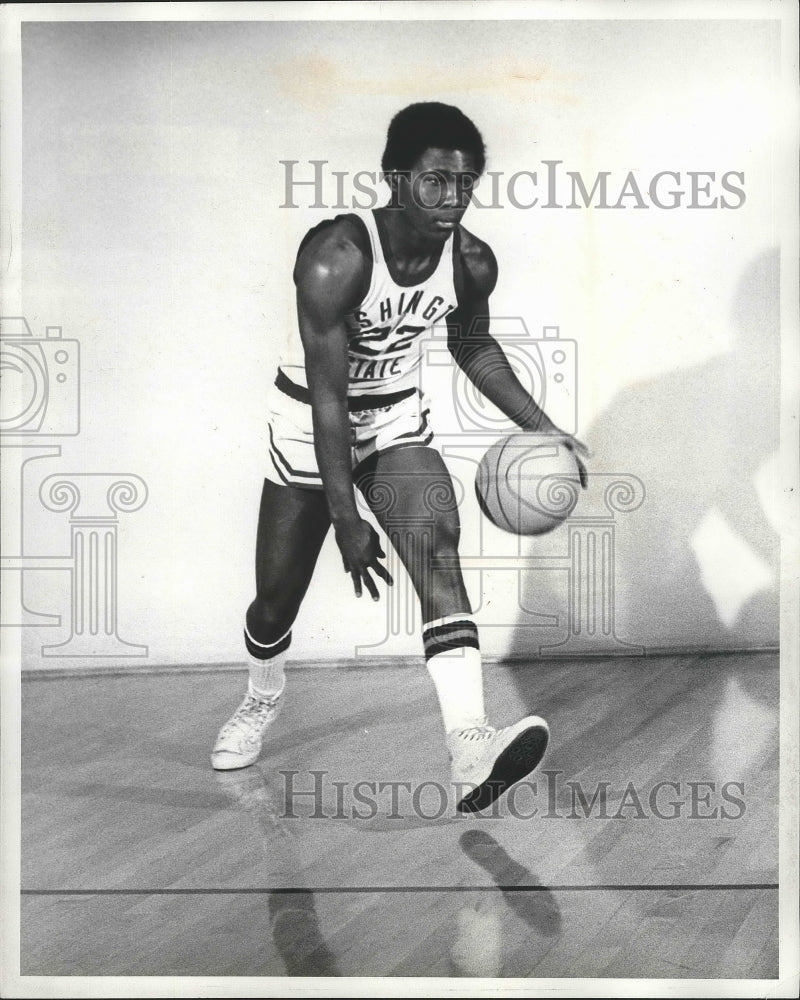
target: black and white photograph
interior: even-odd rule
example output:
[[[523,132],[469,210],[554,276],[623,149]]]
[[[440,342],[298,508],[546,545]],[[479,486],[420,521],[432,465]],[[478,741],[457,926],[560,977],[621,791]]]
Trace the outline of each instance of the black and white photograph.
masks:
[[[788,1],[408,2],[4,4],[0,82],[0,458],[2,462],[2,994],[9,997],[468,996],[792,997],[798,994],[798,667],[800,663],[800,343],[798,315],[798,7]]]

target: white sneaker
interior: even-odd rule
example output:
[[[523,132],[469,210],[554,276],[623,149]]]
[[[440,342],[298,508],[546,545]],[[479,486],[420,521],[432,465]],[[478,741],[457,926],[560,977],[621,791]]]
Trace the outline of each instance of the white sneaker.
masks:
[[[252,685],[248,681],[248,693],[233,715],[220,730],[211,755],[212,767],[217,770],[232,770],[249,766],[256,761],[261,752],[263,738],[266,731],[279,714],[283,699],[283,690],[276,695],[266,698],[253,693]]]
[[[452,783],[456,785],[458,798],[456,807],[460,813],[484,810],[509,788],[532,772],[544,756],[549,737],[548,724],[539,716],[529,716],[511,726],[498,730],[488,724],[452,731],[446,735],[450,755]],[[471,790],[465,791],[464,786],[471,786]]]

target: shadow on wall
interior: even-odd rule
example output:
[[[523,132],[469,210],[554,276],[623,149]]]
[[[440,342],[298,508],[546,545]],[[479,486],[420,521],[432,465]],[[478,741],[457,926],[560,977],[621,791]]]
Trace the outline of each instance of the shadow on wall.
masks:
[[[632,474],[644,484],[645,500],[637,511],[618,518],[616,527],[613,604],[616,635],[628,643],[649,646],[751,647],[777,644],[779,635],[778,597],[779,537],[759,493],[766,494],[768,512],[776,493],[769,481],[779,442],[780,337],[779,332],[779,252],[773,249],[757,257],[742,275],[732,310],[734,344],[730,351],[694,367],[624,388],[584,436],[594,455],[589,473],[613,473]],[[522,613],[508,651],[510,655],[530,653],[533,642],[542,644],[555,630],[533,636]],[[520,587],[520,608],[536,608],[540,573],[526,573]],[[677,327],[674,332],[676,356],[693,331]],[[563,599],[559,603],[559,631],[564,634]],[[560,544],[568,544],[562,527]]]

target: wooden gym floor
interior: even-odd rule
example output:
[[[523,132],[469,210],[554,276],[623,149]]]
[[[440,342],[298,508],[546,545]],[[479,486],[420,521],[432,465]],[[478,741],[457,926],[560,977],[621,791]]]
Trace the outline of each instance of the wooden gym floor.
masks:
[[[778,971],[778,654],[556,662],[486,667],[487,700],[494,723],[508,723],[528,709],[544,714],[552,727],[551,747],[532,784],[487,817],[457,817],[448,794],[448,767],[433,689],[422,666],[290,670],[290,694],[261,761],[245,771],[215,774],[207,759],[217,729],[238,703],[245,673],[211,672],[26,680],[23,687],[21,971],[23,975],[632,977],[637,978],[776,978]]]

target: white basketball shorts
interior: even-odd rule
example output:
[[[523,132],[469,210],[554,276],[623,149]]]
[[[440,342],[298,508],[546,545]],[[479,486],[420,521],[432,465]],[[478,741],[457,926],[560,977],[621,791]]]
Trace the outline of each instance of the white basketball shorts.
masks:
[[[352,395],[348,399],[351,459],[354,476],[379,454],[401,447],[430,445],[434,437],[429,422],[429,406],[427,398],[416,388],[409,388],[392,393]],[[311,489],[322,489],[322,481],[315,454],[309,389],[292,382],[280,368],[270,397],[269,442],[269,456],[266,478],[278,484]]]

